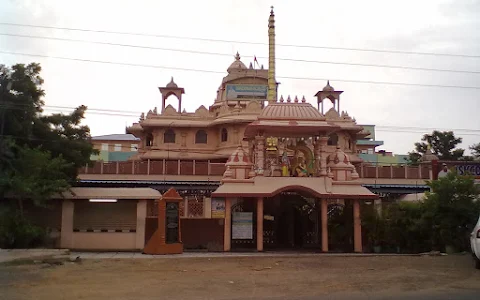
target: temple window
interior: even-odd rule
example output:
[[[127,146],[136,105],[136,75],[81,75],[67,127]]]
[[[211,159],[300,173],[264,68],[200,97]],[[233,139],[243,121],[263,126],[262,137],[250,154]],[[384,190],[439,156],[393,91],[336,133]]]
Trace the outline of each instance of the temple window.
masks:
[[[145,146],[150,147],[153,145],[153,135],[150,133],[148,133],[146,137],[145,144]]]
[[[338,141],[338,135],[334,133],[330,135],[328,140],[327,145],[331,145],[333,146],[337,145]]]
[[[226,142],[228,139],[228,132],[226,128],[222,128],[221,133],[221,142]]]
[[[169,129],[165,131],[164,136],[164,143],[175,143],[176,136],[174,131],[171,129]]]
[[[198,144],[206,144],[207,142],[207,133],[203,130],[199,130],[196,132],[195,139],[195,143]]]

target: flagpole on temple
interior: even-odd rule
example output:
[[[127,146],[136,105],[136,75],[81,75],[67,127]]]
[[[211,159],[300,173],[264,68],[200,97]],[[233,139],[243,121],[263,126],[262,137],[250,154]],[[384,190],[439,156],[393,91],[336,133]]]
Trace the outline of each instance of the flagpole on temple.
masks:
[[[277,100],[277,84],[275,76],[275,24],[273,7],[272,5],[269,20],[268,26],[269,44],[269,57],[268,80],[268,92],[267,97],[268,103],[275,103]]]

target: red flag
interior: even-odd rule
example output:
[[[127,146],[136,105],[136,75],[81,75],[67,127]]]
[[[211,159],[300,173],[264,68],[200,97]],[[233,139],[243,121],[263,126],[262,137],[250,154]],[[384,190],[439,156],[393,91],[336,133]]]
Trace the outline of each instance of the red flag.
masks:
[[[258,60],[257,59],[255,55],[254,58],[254,63],[258,64],[256,65],[259,66]]]

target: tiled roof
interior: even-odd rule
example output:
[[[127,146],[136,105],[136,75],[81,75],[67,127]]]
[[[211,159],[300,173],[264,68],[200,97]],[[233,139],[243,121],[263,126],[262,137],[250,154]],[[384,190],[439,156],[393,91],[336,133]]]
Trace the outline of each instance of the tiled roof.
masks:
[[[262,113],[259,117],[259,119],[278,119],[301,120],[320,120],[325,118],[318,110],[309,103],[288,103],[290,102],[283,103],[273,103],[268,105],[264,108]]]

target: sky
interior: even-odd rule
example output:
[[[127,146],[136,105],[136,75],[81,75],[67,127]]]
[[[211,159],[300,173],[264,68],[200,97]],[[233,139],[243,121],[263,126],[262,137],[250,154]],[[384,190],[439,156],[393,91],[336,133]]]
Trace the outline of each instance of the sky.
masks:
[[[237,50],[247,66],[256,55],[260,63],[268,67],[268,21],[270,6],[274,6],[276,22],[277,81],[281,82],[278,95],[303,97],[316,106],[314,94],[325,86],[327,78],[336,90],[342,90],[340,108],[356,118],[358,124],[376,124],[376,139],[385,142],[380,148],[400,155],[411,151],[424,133],[431,133],[433,129],[452,130],[463,139],[462,149],[480,141],[480,0],[472,0],[336,1],[215,0],[191,1],[138,0],[134,1],[110,0],[95,1],[47,0],[0,0],[0,23],[35,25],[29,27],[0,24],[0,64],[41,62],[47,112],[66,112],[82,104],[90,107],[84,123],[90,126],[92,135],[124,133],[126,126],[138,121],[140,114],[161,105],[161,96],[157,88],[166,85],[172,76],[177,84],[186,89],[182,105],[188,111],[213,104],[217,89]],[[467,72],[445,72],[365,66],[380,65],[463,71]],[[47,28],[37,26],[84,29],[104,32],[81,31]],[[359,51],[366,49],[384,50],[410,53]],[[414,85],[382,84],[378,82],[406,83]],[[437,55],[410,54],[411,52],[432,53]],[[176,104],[171,96],[166,104]],[[130,35],[107,32],[135,33]],[[108,45],[104,43],[121,44],[125,46]],[[373,83],[360,83],[355,81],[377,82]]]

